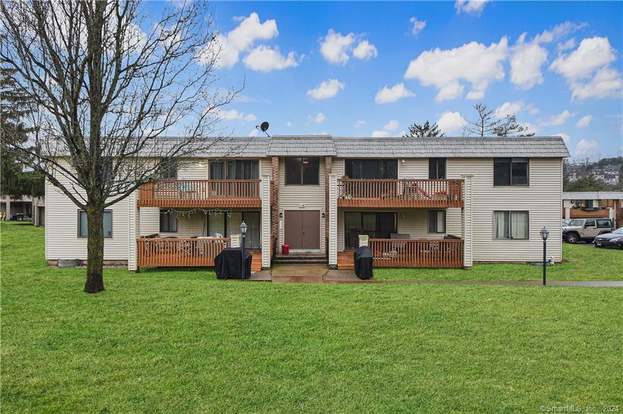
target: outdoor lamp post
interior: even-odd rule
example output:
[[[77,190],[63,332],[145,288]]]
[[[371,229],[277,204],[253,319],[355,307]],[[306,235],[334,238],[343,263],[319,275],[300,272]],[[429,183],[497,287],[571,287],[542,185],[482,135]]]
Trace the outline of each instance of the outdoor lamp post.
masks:
[[[248,226],[247,225],[243,220],[240,226],[241,236],[242,236],[241,245],[241,250],[243,265],[244,267],[245,259],[245,239]]]
[[[543,242],[543,286],[547,285],[546,284],[546,269],[547,265],[546,252],[546,244],[549,233],[549,231],[545,228],[547,227],[543,227],[540,232]]]

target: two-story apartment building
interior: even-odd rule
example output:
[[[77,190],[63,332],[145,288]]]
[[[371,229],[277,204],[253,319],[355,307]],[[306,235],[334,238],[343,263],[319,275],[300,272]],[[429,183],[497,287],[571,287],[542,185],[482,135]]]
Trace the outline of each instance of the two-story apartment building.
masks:
[[[112,206],[105,214],[105,260],[109,263],[124,263],[132,270],[143,267],[210,266],[216,254],[229,243],[231,235],[238,234],[242,220],[249,226],[245,242],[254,252],[254,269],[267,268],[287,243],[291,255],[314,255],[324,257],[329,266],[352,266],[352,250],[358,246],[359,235],[368,235],[376,266],[397,267],[469,267],[475,262],[525,262],[541,260],[542,244],[539,232],[544,225],[551,233],[548,250],[554,262],[562,259],[561,228],[562,164],[568,152],[561,138],[555,137],[523,138],[389,138],[310,136],[279,136],[270,138],[231,138],[174,165],[126,199]],[[51,265],[62,259],[86,260],[86,217],[59,190],[46,183],[46,257]]]

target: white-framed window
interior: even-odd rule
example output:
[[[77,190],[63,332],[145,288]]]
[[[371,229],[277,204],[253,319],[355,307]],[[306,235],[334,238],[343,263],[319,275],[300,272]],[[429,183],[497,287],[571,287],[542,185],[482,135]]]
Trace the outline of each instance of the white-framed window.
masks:
[[[78,232],[77,236],[80,238],[84,238],[88,237],[88,219],[86,211],[82,210],[78,210]],[[113,234],[112,227],[112,210],[104,210],[103,217],[103,230],[105,238],[112,238]]]
[[[172,211],[160,210],[160,223],[159,232],[168,232],[172,233],[177,232],[177,213]]]
[[[446,210],[428,210],[428,233],[446,233]]]
[[[529,240],[529,211],[493,211],[494,239],[499,240]]]

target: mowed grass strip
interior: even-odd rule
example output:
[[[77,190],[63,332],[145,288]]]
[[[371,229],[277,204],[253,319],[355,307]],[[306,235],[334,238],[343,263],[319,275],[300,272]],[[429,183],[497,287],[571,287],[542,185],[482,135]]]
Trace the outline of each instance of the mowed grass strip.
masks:
[[[95,296],[82,293],[85,269],[56,269],[46,267],[43,258],[43,230],[31,226],[1,224],[2,293],[2,412],[23,412],[296,412],[540,412],[541,408],[571,404],[581,407],[623,406],[623,326],[622,317],[623,290],[609,289],[431,285],[288,285],[216,280],[209,271],[162,271],[134,274],[122,269],[106,269],[106,291]]]

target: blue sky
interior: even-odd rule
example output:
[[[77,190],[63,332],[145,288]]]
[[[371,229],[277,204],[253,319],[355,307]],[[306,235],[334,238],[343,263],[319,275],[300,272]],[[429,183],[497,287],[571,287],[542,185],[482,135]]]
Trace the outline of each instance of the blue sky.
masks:
[[[222,58],[218,75],[222,86],[246,86],[241,96],[224,111],[223,127],[237,135],[250,135],[260,121],[269,120],[271,134],[297,134],[320,133],[354,136],[398,136],[411,122],[429,120],[439,122],[449,135],[461,135],[463,122],[474,118],[473,103],[483,102],[502,115],[515,112],[519,120],[540,135],[564,134],[572,155],[577,158],[622,155],[623,148],[623,3],[619,2],[466,2],[325,3],[278,3],[212,2],[211,7],[222,48]]]

